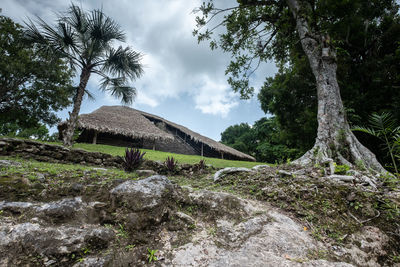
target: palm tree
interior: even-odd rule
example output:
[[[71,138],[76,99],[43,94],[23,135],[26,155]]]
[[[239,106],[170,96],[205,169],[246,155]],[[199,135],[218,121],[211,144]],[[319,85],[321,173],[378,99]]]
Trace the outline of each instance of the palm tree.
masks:
[[[125,35],[116,22],[104,14],[102,10],[94,10],[90,12],[86,12],[76,5],[72,4],[69,9],[65,14],[61,14],[53,28],[39,17],[37,17],[37,26],[30,20],[27,24],[26,37],[43,51],[68,61],[75,72],[80,71],[80,81],[77,87],[73,101],[73,110],[69,114],[69,118],[67,121],[67,127],[63,134],[63,144],[67,146],[72,146],[72,138],[76,126],[83,97],[85,93],[89,94],[86,90],[87,83],[91,75],[94,74],[101,76],[100,90],[109,91],[114,97],[121,98],[123,103],[130,104],[136,94],[136,89],[127,85],[129,80],[133,81],[144,73],[140,61],[142,57],[140,53],[134,51],[129,47],[124,48],[121,46],[115,49],[112,45],[114,41],[125,42]]]

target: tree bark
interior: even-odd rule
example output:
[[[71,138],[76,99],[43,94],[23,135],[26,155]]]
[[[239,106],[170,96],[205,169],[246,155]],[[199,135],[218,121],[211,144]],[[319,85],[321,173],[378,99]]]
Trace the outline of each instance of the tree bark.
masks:
[[[67,127],[64,132],[63,135],[63,144],[66,146],[71,147],[72,145],[72,140],[76,126],[83,98],[84,92],[91,74],[90,70],[86,69],[83,69],[80,76],[80,82],[78,87],[76,93],[74,100],[73,108],[72,112],[69,113],[70,117],[67,121]]]
[[[340,89],[337,81],[336,72],[337,67],[335,50],[330,47],[328,35],[322,36],[312,30],[309,25],[306,18],[307,11],[307,7],[300,5],[299,0],[287,0],[288,5],[296,21],[296,27],[301,41],[302,47],[307,57],[316,80],[318,100],[318,130],[315,144],[313,148],[307,152],[300,158],[294,162],[303,165],[312,165],[318,163],[334,162],[351,166],[354,164],[380,172],[385,170],[378,161],[373,153],[371,152],[359,142],[351,131],[347,120],[340,94]]]

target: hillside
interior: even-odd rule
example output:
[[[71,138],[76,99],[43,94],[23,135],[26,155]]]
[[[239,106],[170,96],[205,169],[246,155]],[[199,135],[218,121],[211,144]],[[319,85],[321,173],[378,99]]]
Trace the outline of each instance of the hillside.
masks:
[[[233,172],[217,178],[213,168],[199,169],[192,165],[192,171],[182,170],[176,174],[154,175],[158,165],[146,163],[140,168],[148,169],[128,174],[117,168],[41,162],[14,156],[2,156],[0,176],[0,253],[7,256],[1,259],[1,265],[60,266],[230,266],[245,266],[368,266],[393,265],[399,262],[400,241],[398,223],[400,216],[399,184],[389,176],[380,178],[377,184],[371,184],[364,178],[355,173],[351,182],[332,178],[323,167],[303,168],[289,165],[257,167],[245,172]]]

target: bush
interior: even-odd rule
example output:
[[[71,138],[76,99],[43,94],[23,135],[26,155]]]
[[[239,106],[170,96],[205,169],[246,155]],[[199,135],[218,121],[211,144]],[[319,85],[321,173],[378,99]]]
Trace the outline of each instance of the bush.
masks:
[[[130,150],[127,148],[126,148],[123,166],[125,171],[127,172],[131,172],[138,168],[143,161],[143,157],[146,153],[147,152],[140,153],[142,152],[138,149],[131,148]]]
[[[169,172],[175,172],[177,168],[178,162],[179,161],[175,160],[171,155],[171,158],[168,156],[164,162],[164,166],[166,167]]]

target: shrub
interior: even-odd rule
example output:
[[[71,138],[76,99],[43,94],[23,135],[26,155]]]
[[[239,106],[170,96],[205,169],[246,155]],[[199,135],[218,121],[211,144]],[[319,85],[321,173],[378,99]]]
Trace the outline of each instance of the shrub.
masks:
[[[146,153],[147,152],[140,153],[142,152],[138,149],[131,148],[131,149],[126,148],[124,160],[123,165],[125,171],[130,172],[138,168],[143,161],[143,157]]]
[[[169,172],[173,172],[175,171],[177,167],[178,161],[176,160],[171,156],[171,158],[168,156],[164,162],[164,166],[166,167]]]
[[[207,167],[206,166],[205,160],[201,159],[203,160],[200,160],[198,164],[199,170],[203,170]]]

